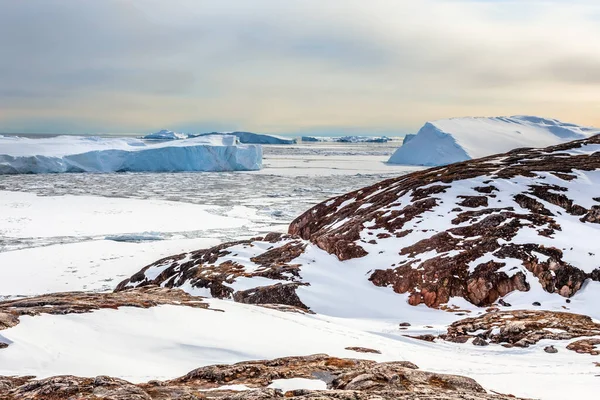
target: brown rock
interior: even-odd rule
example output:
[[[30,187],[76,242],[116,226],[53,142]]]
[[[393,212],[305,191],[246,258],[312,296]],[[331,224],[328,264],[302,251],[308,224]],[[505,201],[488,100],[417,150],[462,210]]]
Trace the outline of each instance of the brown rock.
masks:
[[[373,349],[361,347],[347,347],[344,349],[361,353],[366,353],[381,354],[381,351]]]
[[[519,310],[517,311],[499,311],[457,321],[448,327],[447,334],[440,337],[445,340],[455,342],[463,342],[471,337],[478,338],[480,335],[474,332],[485,331],[481,336],[492,343],[503,344],[520,347],[527,347],[541,340],[567,340],[579,337],[600,335],[600,324],[594,322],[590,317],[577,314],[548,311]]]
[[[568,345],[567,349],[578,352],[576,353],[595,355],[600,355],[600,339],[583,339],[574,342]]]
[[[546,346],[544,349],[545,352],[548,353],[553,354],[558,353],[558,351],[555,347],[551,345],[552,346]]]
[[[296,293],[296,288],[301,284],[297,283],[289,283],[285,284],[279,283],[274,285],[258,287],[257,288],[236,292],[233,296],[234,301],[241,303],[252,304],[276,304],[292,306],[307,310],[309,308],[301,301]]]

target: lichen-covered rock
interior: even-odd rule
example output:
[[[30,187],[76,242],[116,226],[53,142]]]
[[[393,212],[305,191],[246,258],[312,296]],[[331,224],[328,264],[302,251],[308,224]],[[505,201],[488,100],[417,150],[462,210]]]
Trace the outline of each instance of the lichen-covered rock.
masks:
[[[447,341],[458,342],[463,342],[471,337],[482,340],[486,339],[495,344],[506,344],[519,347],[527,347],[544,339],[555,340],[567,340],[580,337],[600,335],[600,324],[596,323],[588,316],[563,312],[523,310],[516,311],[500,311],[488,313],[475,317],[462,319],[450,325],[447,330],[447,334],[439,336]]]
[[[30,377],[19,378],[9,377],[0,377],[0,400],[78,400],[83,399],[106,400],[194,400],[202,399],[226,400],[259,400],[291,398],[318,400],[336,399],[361,400],[373,399],[394,400],[398,399],[415,400],[420,399],[457,400],[507,400],[516,398],[502,395],[488,394],[475,380],[465,377],[425,372],[408,362],[377,363],[373,361],[334,358],[322,354],[304,357],[289,357],[272,360],[243,362],[231,365],[217,365],[199,368],[180,378],[167,381],[151,381],[147,383],[133,384],[124,380],[103,376],[92,378],[84,378],[72,376],[60,376],[37,380]],[[300,389],[285,392],[267,388],[275,379],[287,379],[291,378],[319,379],[324,381],[330,390],[322,391]],[[249,389],[238,392],[229,391],[225,385],[244,385]]]

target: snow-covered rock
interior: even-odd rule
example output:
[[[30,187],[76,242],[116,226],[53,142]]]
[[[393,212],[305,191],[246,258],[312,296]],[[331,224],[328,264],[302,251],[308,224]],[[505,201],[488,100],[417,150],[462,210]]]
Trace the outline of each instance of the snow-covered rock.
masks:
[[[152,140],[174,140],[185,139],[189,136],[187,134],[175,132],[174,131],[166,130],[161,130],[161,131],[149,134],[143,137],[143,139]]]
[[[262,148],[254,145],[237,145],[235,136],[227,135],[213,135],[189,139],[150,143],[144,140],[129,138],[112,138],[61,136],[51,138],[37,139],[10,137],[0,138],[0,173],[10,174],[29,173],[98,172],[113,172],[132,171],[136,172],[215,171],[258,170],[262,165]]]
[[[511,150],[516,148],[549,146],[572,140],[582,139],[595,134],[600,133],[600,129],[580,126],[555,120],[531,116],[515,116],[511,117],[495,117],[491,118],[481,117],[445,119],[426,123],[419,131],[416,136],[405,141],[402,146],[391,156],[388,162],[393,164],[424,165],[431,166],[448,164],[486,156]]]
[[[363,317],[381,315],[401,317],[402,303],[439,307],[457,297],[476,306],[489,306],[507,296],[521,298],[520,305],[541,302],[563,305],[566,298],[580,295],[589,280],[600,281],[600,266],[597,242],[600,238],[600,158],[600,134],[591,138],[544,149],[529,149],[408,174],[321,203],[297,218],[289,227],[289,236],[272,234],[260,240],[241,241],[158,261],[119,285],[118,290],[149,284],[168,284],[211,293],[213,297],[230,298],[243,303],[278,303],[339,317]]]

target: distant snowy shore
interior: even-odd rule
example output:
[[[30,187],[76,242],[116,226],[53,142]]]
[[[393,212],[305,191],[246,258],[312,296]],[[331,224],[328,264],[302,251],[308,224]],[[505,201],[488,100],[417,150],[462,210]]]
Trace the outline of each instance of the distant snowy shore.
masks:
[[[144,140],[128,138],[111,138],[64,136],[41,139],[32,139],[16,137],[0,137],[0,173],[5,174],[87,172],[144,172],[217,171],[259,170],[262,166],[262,148],[256,145],[238,145],[234,136],[222,135],[213,135],[168,142],[150,143]]]
[[[302,136],[302,142],[326,142],[349,143],[386,143],[392,140],[391,138],[384,136],[380,137],[364,136],[352,136],[332,137],[310,136]]]

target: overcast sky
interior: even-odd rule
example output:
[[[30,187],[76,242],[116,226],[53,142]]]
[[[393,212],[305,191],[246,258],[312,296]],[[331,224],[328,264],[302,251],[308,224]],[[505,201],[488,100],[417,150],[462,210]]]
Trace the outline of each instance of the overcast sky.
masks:
[[[133,0],[0,0],[0,132],[98,133],[103,132],[148,132],[166,128],[188,131],[243,130],[277,133],[404,133],[414,131],[428,120],[457,116],[534,114],[587,125],[600,126],[600,1],[564,0]]]

